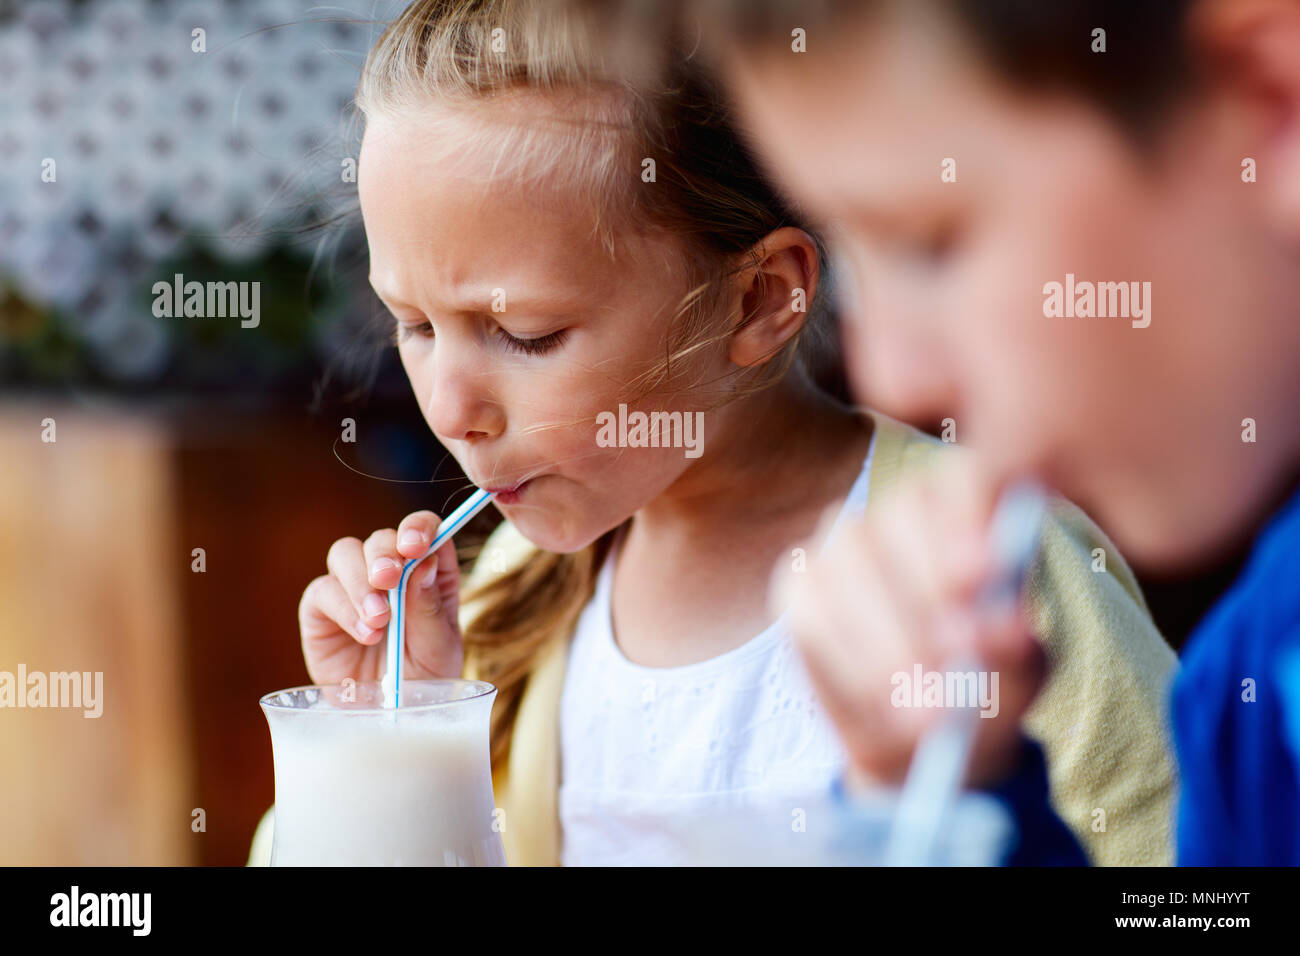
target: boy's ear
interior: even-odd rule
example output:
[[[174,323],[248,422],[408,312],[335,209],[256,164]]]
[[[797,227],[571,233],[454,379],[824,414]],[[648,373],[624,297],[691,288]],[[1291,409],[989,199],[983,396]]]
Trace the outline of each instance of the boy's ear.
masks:
[[[1202,0],[1193,7],[1188,26],[1193,47],[1208,57],[1214,75],[1211,81],[1228,85],[1237,97],[1260,114],[1264,131],[1254,156],[1242,157],[1243,175],[1247,159],[1253,159],[1253,187],[1267,190],[1267,207],[1285,232],[1300,241],[1300,0]]]
[[[817,287],[820,265],[816,245],[807,233],[795,227],[782,227],[768,234],[752,249],[759,262],[741,270],[737,278],[741,302],[741,319],[731,337],[729,349],[729,360],[740,367],[758,365],[772,358],[802,328]]]

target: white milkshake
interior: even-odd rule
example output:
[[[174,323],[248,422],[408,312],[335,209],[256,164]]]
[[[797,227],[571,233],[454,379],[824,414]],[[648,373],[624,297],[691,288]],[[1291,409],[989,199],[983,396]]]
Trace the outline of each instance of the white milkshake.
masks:
[[[378,683],[359,683],[352,689],[309,687],[268,695],[262,702],[272,733],[276,790],[272,865],[505,865],[500,835],[494,828],[494,806],[488,746],[488,720],[496,689],[484,681],[403,681],[401,709],[379,709],[383,693]]]

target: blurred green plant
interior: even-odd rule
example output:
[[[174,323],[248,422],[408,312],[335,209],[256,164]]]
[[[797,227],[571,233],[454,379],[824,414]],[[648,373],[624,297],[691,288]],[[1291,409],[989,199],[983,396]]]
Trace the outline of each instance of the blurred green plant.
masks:
[[[113,303],[85,302],[85,309],[47,308],[22,297],[15,286],[0,277],[0,388],[42,390],[64,387],[115,394],[208,394],[234,388],[245,393],[297,391],[320,370],[358,298],[349,283],[312,270],[310,260],[291,247],[279,247],[249,262],[232,262],[197,244],[189,244],[180,254],[150,265]],[[238,317],[158,317],[153,314],[153,285],[160,281],[169,282],[179,272],[187,282],[260,282],[260,323],[254,328],[242,328]]]

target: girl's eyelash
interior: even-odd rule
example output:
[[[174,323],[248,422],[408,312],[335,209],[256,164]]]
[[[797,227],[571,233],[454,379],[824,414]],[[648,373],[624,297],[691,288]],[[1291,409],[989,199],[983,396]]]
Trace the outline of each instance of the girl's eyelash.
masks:
[[[519,353],[531,355],[540,355],[559,347],[566,338],[568,330],[564,329],[539,337],[523,339],[511,335],[501,329],[500,334],[509,350]]]
[[[416,326],[411,325],[398,321],[396,324],[396,341],[403,342],[414,336],[424,338],[431,337],[432,327],[430,323],[426,322]]]
[[[509,334],[503,329],[498,329],[499,333],[508,350],[522,354],[539,355],[550,351],[560,346],[566,338],[568,330],[564,329],[543,336],[531,338],[518,338]],[[417,325],[413,325],[397,322],[397,338],[400,343],[414,336],[425,338],[432,338],[432,325],[427,322]]]

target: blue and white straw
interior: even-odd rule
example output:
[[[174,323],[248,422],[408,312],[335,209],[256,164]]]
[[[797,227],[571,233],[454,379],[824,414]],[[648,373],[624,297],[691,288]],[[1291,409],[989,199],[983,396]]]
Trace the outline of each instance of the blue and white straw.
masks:
[[[414,569],[462,528],[492,500],[491,492],[480,489],[441,522],[431,545],[422,556],[408,560],[404,565],[398,586],[388,592],[390,619],[387,631],[387,669],[381,682],[385,708],[398,708],[400,703],[401,669],[404,648],[405,600],[408,581]]]

